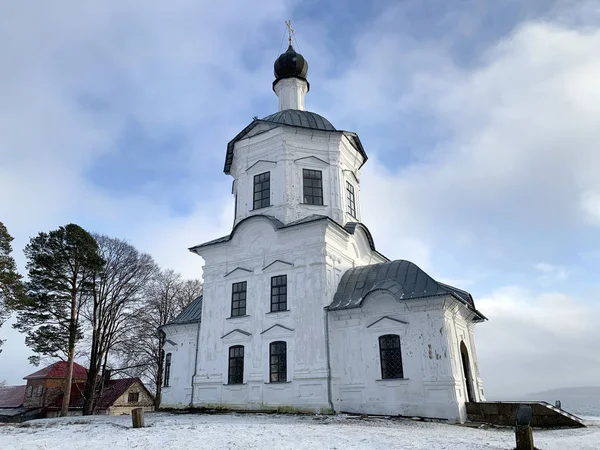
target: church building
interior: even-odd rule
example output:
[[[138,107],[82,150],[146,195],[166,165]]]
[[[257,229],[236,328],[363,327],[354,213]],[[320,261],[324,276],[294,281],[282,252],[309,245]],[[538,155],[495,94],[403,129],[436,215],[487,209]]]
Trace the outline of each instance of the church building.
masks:
[[[468,292],[439,282],[408,260],[390,260],[376,249],[374,238],[361,220],[360,170],[368,159],[357,133],[338,129],[324,117],[305,109],[305,96],[310,90],[307,61],[293,49],[291,36],[289,48],[275,60],[273,89],[278,98],[279,112],[254,120],[227,144],[224,172],[233,178],[232,193],[235,198],[235,218],[231,234],[190,248],[191,252],[203,257],[204,294],[189,305],[174,321],[160,328],[165,335],[165,369],[161,408],[214,408],[327,413],[340,412],[429,417],[458,422],[466,421],[466,402],[484,401],[474,341],[474,324],[485,320]]]

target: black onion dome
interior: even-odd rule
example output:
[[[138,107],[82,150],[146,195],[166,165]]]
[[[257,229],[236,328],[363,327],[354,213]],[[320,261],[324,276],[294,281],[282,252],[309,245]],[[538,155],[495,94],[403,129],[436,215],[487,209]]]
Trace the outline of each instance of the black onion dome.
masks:
[[[273,83],[273,86],[282,79],[289,78],[300,78],[308,83],[306,77],[308,69],[308,64],[302,55],[296,52],[290,44],[286,52],[281,54],[276,60],[274,64],[274,74],[276,79]]]

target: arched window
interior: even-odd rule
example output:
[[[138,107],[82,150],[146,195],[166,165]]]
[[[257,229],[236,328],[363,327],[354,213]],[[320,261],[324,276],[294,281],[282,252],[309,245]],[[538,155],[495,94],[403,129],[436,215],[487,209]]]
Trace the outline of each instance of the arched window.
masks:
[[[270,343],[270,382],[287,382],[287,353],[286,342],[282,341],[278,341]]]
[[[37,397],[41,397],[43,393],[43,385],[39,385],[36,390],[36,395]]]
[[[172,353],[167,353],[165,359],[164,382],[164,387],[169,387],[170,378],[171,364],[171,359]]]
[[[403,378],[402,354],[401,353],[400,337],[397,335],[390,334],[388,335],[384,335],[379,337],[380,358],[382,379],[392,379]]]
[[[33,387],[30,385],[29,385],[26,390],[26,395],[27,397],[31,397],[33,392]]]
[[[243,384],[244,360],[244,347],[240,345],[229,347],[229,355],[228,378],[228,384]]]

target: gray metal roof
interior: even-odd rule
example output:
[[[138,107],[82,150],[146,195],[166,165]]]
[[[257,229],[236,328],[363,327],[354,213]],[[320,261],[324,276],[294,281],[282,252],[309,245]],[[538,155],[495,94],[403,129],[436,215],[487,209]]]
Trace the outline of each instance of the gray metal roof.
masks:
[[[327,309],[334,310],[350,309],[361,307],[364,298],[370,293],[377,290],[387,290],[400,299],[404,300],[445,295],[452,295],[462,302],[484,319],[483,315],[476,310],[472,296],[466,292],[436,281],[416,265],[409,261],[403,260],[398,260],[349,269],[343,275],[333,300]]]
[[[318,114],[308,111],[287,109],[270,115],[262,119],[256,118],[231,140],[227,145],[226,157],[224,167],[224,173],[229,174],[233,160],[235,143],[243,139],[251,133],[260,124],[269,124],[274,128],[284,125],[322,131],[340,133],[346,137],[363,159],[361,166],[366,162],[368,158],[360,140],[356,133],[336,129],[328,120]]]
[[[264,121],[288,125],[305,128],[329,131],[337,131],[336,129],[328,120],[316,113],[302,110],[287,109],[270,115],[262,119]]]
[[[200,321],[201,317],[202,309],[203,296],[201,295],[195,299],[169,324],[182,324]]]
[[[231,240],[237,229],[242,223],[260,217],[269,219],[276,229],[282,229],[322,220],[326,220],[352,235],[354,234],[356,229],[359,228],[363,229],[367,237],[371,250],[377,253],[385,259],[388,259],[376,250],[373,238],[369,230],[364,224],[356,222],[350,222],[344,227],[329,217],[324,215],[313,214],[289,223],[285,224],[276,218],[268,215],[252,215],[242,220],[235,226],[230,234],[189,248],[192,252],[196,249],[227,242]]]

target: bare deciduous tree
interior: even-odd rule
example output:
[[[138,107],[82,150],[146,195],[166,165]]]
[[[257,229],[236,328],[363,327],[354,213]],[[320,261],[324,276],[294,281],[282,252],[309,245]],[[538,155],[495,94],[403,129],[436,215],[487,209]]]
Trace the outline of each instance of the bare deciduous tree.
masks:
[[[91,329],[91,336],[88,373],[84,394],[83,415],[92,414],[95,406],[95,399],[104,379],[99,379],[98,375],[105,372],[110,352],[122,337],[126,336],[129,328],[135,327],[136,313],[143,299],[143,293],[158,272],[158,268],[150,255],[142,253],[125,241],[103,235],[95,235],[100,254],[105,262],[103,269],[96,277],[92,294],[83,313]]]
[[[194,299],[202,293],[202,283],[198,280],[182,280],[180,274],[170,270],[160,272],[149,285],[145,293],[145,298],[136,316],[135,325],[129,329],[128,334],[121,339],[118,345],[119,355],[122,363],[126,368],[122,369],[131,376],[138,376],[146,380],[150,387],[155,389],[155,406],[160,406],[164,359],[164,353],[162,349],[164,344],[164,333],[159,332],[159,328],[172,320]]]

